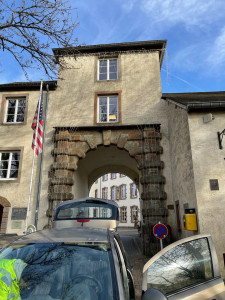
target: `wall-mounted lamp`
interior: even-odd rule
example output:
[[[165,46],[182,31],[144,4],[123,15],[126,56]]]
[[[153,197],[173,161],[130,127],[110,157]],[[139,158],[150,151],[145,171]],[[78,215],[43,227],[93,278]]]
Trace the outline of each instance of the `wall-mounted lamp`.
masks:
[[[218,137],[219,149],[220,149],[224,148],[222,147],[222,143],[223,135],[225,135],[225,129],[221,132],[217,132]]]

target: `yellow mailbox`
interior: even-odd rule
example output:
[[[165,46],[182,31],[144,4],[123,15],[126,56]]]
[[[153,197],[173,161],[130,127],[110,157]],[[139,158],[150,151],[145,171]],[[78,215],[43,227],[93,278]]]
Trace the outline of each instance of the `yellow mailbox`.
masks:
[[[187,209],[186,208],[185,213],[183,216],[183,225],[185,230],[188,230],[197,231],[197,217],[195,211],[195,209]]]

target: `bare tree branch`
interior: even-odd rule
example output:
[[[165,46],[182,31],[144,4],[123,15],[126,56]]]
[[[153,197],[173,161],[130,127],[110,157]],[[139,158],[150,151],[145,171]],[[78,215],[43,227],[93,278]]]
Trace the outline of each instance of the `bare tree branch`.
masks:
[[[19,64],[28,79],[28,69],[31,68],[42,69],[51,80],[57,78],[57,74],[56,61],[51,49],[56,47],[61,48],[77,46],[77,39],[73,37],[74,31],[78,24],[72,13],[73,11],[70,6],[68,0],[0,0],[0,52],[7,51],[10,53]],[[61,69],[66,68],[65,61],[61,60],[59,63]]]

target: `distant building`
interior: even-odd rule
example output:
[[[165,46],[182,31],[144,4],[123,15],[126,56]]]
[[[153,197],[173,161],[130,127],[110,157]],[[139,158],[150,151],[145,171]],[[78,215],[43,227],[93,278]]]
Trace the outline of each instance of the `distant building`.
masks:
[[[119,227],[133,227],[137,225],[140,220],[140,202],[139,193],[136,184],[128,177],[123,174],[117,173],[108,173],[101,177],[97,180],[95,182],[92,186],[90,191],[89,196],[92,197],[107,199],[117,202],[120,208],[120,222]]]

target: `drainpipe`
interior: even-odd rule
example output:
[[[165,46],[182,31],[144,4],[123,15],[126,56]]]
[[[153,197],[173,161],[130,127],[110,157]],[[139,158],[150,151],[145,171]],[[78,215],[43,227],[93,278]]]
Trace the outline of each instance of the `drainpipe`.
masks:
[[[40,168],[38,184],[37,200],[36,204],[35,219],[35,223],[34,223],[36,230],[37,228],[38,218],[38,214],[40,199],[41,186],[42,182],[42,178],[43,160],[44,153],[45,141],[45,132],[47,120],[48,105],[49,95],[49,86],[47,83],[46,88],[46,92],[47,90],[46,97],[45,115],[45,120],[43,130],[43,136],[42,151],[41,155]]]

